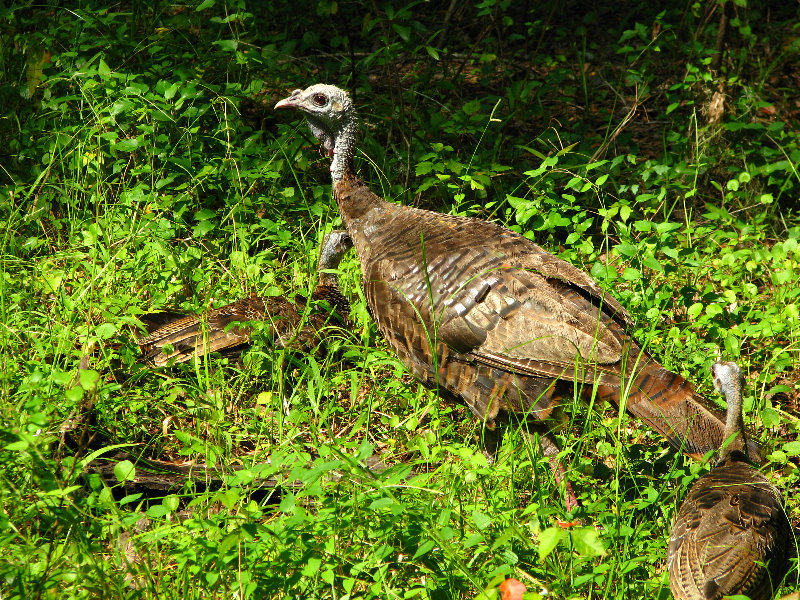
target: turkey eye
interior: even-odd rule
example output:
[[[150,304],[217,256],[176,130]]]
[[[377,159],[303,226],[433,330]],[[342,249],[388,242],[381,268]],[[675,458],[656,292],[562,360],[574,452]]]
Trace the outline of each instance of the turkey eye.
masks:
[[[325,94],[319,93],[312,95],[312,102],[318,106],[324,106],[327,102],[328,100]]]

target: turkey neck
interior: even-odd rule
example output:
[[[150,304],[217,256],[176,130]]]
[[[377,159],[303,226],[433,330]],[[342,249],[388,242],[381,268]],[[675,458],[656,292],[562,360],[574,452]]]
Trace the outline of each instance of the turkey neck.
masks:
[[[358,120],[354,110],[350,110],[345,113],[344,118],[344,122],[335,137],[332,160],[330,168],[332,179],[334,186],[344,178],[349,175],[354,177],[353,160],[357,132]]]
[[[723,441],[735,434],[737,436],[723,451],[721,455],[721,460],[728,458],[735,451],[741,452],[747,456],[745,433],[742,412],[742,397],[743,393],[741,381],[727,381],[723,390],[727,405],[727,410],[726,423],[723,437]]]
[[[369,237],[382,231],[386,223],[397,210],[397,206],[388,202],[370,190],[355,173],[353,161],[358,121],[354,110],[345,116],[344,123],[334,137],[333,157],[330,168],[334,194],[344,226],[350,235],[362,264],[367,260],[370,248]]]

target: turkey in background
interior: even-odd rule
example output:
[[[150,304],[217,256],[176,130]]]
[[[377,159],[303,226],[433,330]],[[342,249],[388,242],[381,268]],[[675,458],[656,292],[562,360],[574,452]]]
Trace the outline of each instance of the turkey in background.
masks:
[[[312,351],[324,340],[324,329],[330,325],[347,326],[350,304],[340,291],[337,275],[328,271],[337,269],[342,257],[352,246],[349,235],[342,231],[335,231],[326,235],[322,242],[318,266],[319,276],[318,283],[312,294],[312,301],[326,301],[333,310],[318,306],[308,307],[308,301],[302,296],[296,295],[294,301],[281,297],[262,297],[254,295],[200,315],[179,316],[173,313],[153,313],[140,317],[148,333],[137,341],[146,359],[156,366],[182,363],[214,353],[222,353],[229,356],[236,356],[249,345],[252,328],[245,323],[256,321],[269,322],[271,333],[277,344]],[[304,318],[305,308],[310,308],[309,314]]]

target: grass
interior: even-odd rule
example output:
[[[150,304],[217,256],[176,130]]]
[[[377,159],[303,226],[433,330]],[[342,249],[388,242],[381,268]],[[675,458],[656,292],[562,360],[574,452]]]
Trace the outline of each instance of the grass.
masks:
[[[404,203],[489,218],[508,225],[590,273],[628,308],[638,324],[634,334],[660,362],[712,394],[706,367],[719,355],[740,362],[748,378],[746,415],[769,449],[769,471],[797,525],[800,249],[798,116],[787,66],[797,51],[792,10],[775,7],[768,20],[756,7],[740,8],[726,73],[727,113],[718,126],[705,124],[702,90],[714,88],[706,67],[715,19],[676,6],[614,20],[601,7],[584,15],[574,48],[560,8],[529,12],[497,1],[458,10],[444,30],[431,30],[435,8],[394,6],[360,15],[361,37],[339,29],[356,6],[320,2],[312,15],[278,2],[268,16],[238,2],[184,5],[90,5],[72,11],[15,5],[0,12],[0,155],[0,323],[0,598],[369,598],[498,598],[497,586],[507,575],[522,579],[533,598],[670,598],[665,569],[666,545],[676,504],[704,468],[672,452],[657,435],[606,407],[569,406],[559,435],[568,476],[583,505],[569,515],[546,460],[519,430],[508,431],[498,462],[489,466],[480,450],[480,428],[465,407],[448,404],[413,382],[379,337],[364,305],[356,259],[349,255],[341,266],[344,292],[353,301],[352,328],[332,332],[327,353],[307,354],[279,348],[262,332],[241,362],[220,360],[156,371],[145,367],[134,340],[140,314],[169,306],[193,313],[255,293],[269,295],[308,294],[315,284],[315,256],[322,234],[338,224],[325,159],[298,120],[275,120],[265,105],[310,81],[327,80],[353,88],[365,120],[358,162],[374,190]],[[193,479],[160,497],[145,497],[133,479],[149,471],[139,457],[181,465],[211,465],[217,480]],[[114,486],[87,469],[92,458],[110,459]],[[800,574],[794,567],[782,591],[800,590]],[[282,24],[299,20],[306,35],[296,39]],[[626,122],[633,97],[647,109]],[[374,455],[388,467],[368,469]],[[446,49],[434,42],[446,32]]]

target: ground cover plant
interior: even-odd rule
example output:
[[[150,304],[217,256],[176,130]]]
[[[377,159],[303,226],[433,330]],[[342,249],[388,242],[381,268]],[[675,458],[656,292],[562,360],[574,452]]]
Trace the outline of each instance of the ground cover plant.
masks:
[[[590,273],[628,308],[638,324],[633,334],[663,364],[713,395],[707,368],[718,356],[739,362],[747,376],[746,420],[766,446],[771,480],[784,492],[794,527],[798,524],[800,271],[798,8],[787,2],[521,3],[499,0],[466,3],[257,3],[205,0],[186,4],[82,2],[72,6],[12,2],[0,8],[0,344],[0,598],[373,598],[493,598],[507,575],[524,581],[532,598],[670,598],[665,563],[669,526],[687,486],[708,468],[676,454],[655,434],[606,406],[573,405],[558,432],[567,472],[583,506],[568,514],[545,457],[512,430],[493,466],[480,453],[480,428],[465,408],[444,402],[412,381],[378,336],[361,296],[358,265],[351,255],[341,265],[343,291],[352,301],[351,327],[329,331],[324,353],[278,348],[264,326],[240,361],[220,358],[155,371],[145,365],[135,342],[141,314],[167,308],[195,313],[248,295],[307,296],[315,283],[316,250],[324,233],[340,225],[330,193],[328,161],[297,116],[272,114],[271,107],[293,89],[321,80],[351,89],[363,121],[357,161],[372,189],[398,202],[501,222]],[[135,482],[157,462],[177,470],[184,483],[159,495],[145,494]],[[794,566],[781,591],[800,591],[800,574]]]

